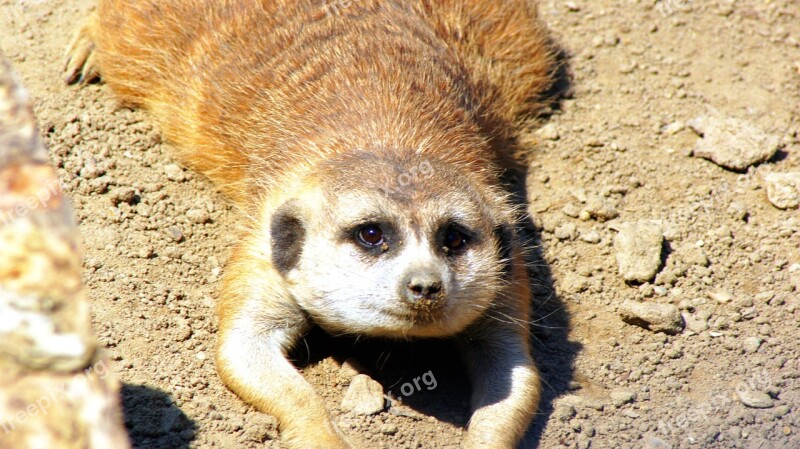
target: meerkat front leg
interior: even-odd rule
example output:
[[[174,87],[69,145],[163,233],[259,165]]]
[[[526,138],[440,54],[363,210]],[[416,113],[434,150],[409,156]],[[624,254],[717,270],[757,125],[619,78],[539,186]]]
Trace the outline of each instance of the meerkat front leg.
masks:
[[[467,435],[463,445],[464,449],[514,449],[522,438],[537,410],[541,392],[540,376],[531,355],[528,324],[531,297],[528,278],[521,255],[517,254],[512,258],[510,274],[512,279],[506,291],[501,292],[498,302],[484,317],[469,330],[462,341],[462,351],[472,379],[472,404],[473,414],[469,423]]]
[[[336,428],[322,401],[309,384],[288,360],[287,353],[301,337],[308,327],[306,317],[290,300],[281,283],[278,275],[268,262],[252,256],[239,257],[235,255],[221,293],[220,316],[216,358],[217,368],[224,383],[240,397],[260,410],[273,415],[278,419],[282,437],[287,446],[294,449],[351,449]]]
[[[528,343],[515,329],[497,329],[499,323],[495,322],[482,330],[465,344],[466,359],[472,380],[472,404],[473,414],[469,422],[467,435],[463,445],[464,449],[514,449],[526,431],[536,411],[540,395],[540,380],[538,372],[532,360]]]

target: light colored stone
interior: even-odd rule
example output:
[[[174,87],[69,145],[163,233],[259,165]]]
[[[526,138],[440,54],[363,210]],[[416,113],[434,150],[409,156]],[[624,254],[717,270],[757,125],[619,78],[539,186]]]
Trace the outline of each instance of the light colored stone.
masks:
[[[717,290],[719,291],[708,292],[707,295],[710,299],[722,304],[730,302],[733,298],[733,295],[729,292],[725,290]]]
[[[684,130],[686,126],[685,125],[684,123],[680,121],[676,121],[676,122],[671,123],[664,128],[664,133],[668,134],[669,135],[674,135]]]
[[[578,234],[577,228],[574,223],[566,223],[557,227],[554,232],[555,237],[561,240],[571,240],[577,238]]]
[[[359,374],[353,378],[345,394],[341,405],[344,410],[353,412],[358,415],[372,415],[381,412],[385,407],[385,399],[383,393],[383,388],[380,383],[363,374]]]
[[[603,222],[617,218],[619,214],[614,205],[605,198],[595,195],[589,195],[586,200],[586,205],[584,209],[588,214],[590,218],[593,218],[601,222]]]
[[[588,243],[595,244],[601,242],[601,237],[599,233],[595,230],[590,230],[581,234],[580,239]]]
[[[753,353],[757,352],[762,343],[762,339],[755,337],[747,337],[743,343],[743,347],[746,353]]]
[[[116,206],[122,203],[126,203],[130,204],[133,203],[136,197],[136,193],[134,189],[130,187],[119,187],[114,189],[110,193],[109,198],[112,204]]]
[[[169,164],[164,167],[164,171],[168,179],[172,181],[181,182],[185,180],[186,176],[182,168],[175,164]]]
[[[610,394],[611,400],[613,405],[617,407],[621,407],[623,405],[634,401],[635,397],[635,393],[628,390],[618,389],[620,390],[613,390]]]
[[[713,115],[704,115],[691,120],[686,124],[702,137],[697,141],[694,151],[694,156],[707,159],[725,168],[737,171],[745,171],[749,167],[768,160],[773,157],[779,148],[780,140],[778,136],[765,133],[748,122],[738,119]]]
[[[768,394],[761,392],[746,390],[742,391],[737,391],[737,395],[740,401],[746,406],[752,408],[770,408],[774,406],[774,401]]]
[[[660,223],[653,221],[641,221],[618,224],[617,228],[619,232],[615,239],[616,256],[620,273],[627,282],[647,282],[652,280],[656,275],[661,264],[661,259],[663,240],[663,231]]]
[[[684,321],[678,308],[672,304],[646,303],[641,303],[633,301],[624,301],[620,307],[619,312],[623,320],[631,324],[635,324],[655,332],[662,332],[672,334],[680,333],[684,327]]]
[[[698,334],[708,329],[707,320],[700,316],[692,315],[684,312],[682,315],[687,330],[694,332]]]
[[[537,130],[536,133],[541,139],[546,140],[554,141],[559,139],[560,135],[558,130],[554,123],[548,123]]]
[[[776,207],[780,209],[792,209],[800,206],[800,172],[791,172],[787,173],[770,173],[765,178],[767,194],[769,201]]]

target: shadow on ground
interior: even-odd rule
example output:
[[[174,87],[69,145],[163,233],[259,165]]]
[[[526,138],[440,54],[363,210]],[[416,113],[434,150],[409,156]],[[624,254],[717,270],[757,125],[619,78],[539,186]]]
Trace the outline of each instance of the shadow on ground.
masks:
[[[197,425],[184,414],[167,393],[150,387],[139,385],[123,384],[121,395],[125,419],[125,424],[129,434],[133,448],[148,449],[185,449],[189,448],[197,430]]]

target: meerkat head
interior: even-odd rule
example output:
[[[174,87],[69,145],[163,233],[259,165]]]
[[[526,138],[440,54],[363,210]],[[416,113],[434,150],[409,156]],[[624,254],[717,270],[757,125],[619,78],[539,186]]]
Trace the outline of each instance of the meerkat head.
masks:
[[[423,337],[452,335],[462,330],[484,313],[509,281],[507,274],[513,230],[509,208],[502,194],[495,188],[477,184],[468,173],[456,170],[445,162],[426,159],[422,156],[390,157],[364,153],[326,162],[315,170],[301,193],[279,206],[269,217],[269,235],[273,265],[285,279],[290,293],[315,322],[329,332],[395,337]]]

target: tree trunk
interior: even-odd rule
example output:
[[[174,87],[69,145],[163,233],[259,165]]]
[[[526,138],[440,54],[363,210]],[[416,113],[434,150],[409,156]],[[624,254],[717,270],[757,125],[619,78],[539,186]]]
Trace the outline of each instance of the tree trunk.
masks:
[[[12,72],[10,64],[0,55],[0,449],[59,448],[128,449],[130,445],[121,418],[119,383],[111,371],[107,358],[100,351],[92,331],[87,298],[81,284],[81,267],[78,240],[71,209],[63,194],[55,170],[49,165],[45,147],[37,129],[27,95]]]

